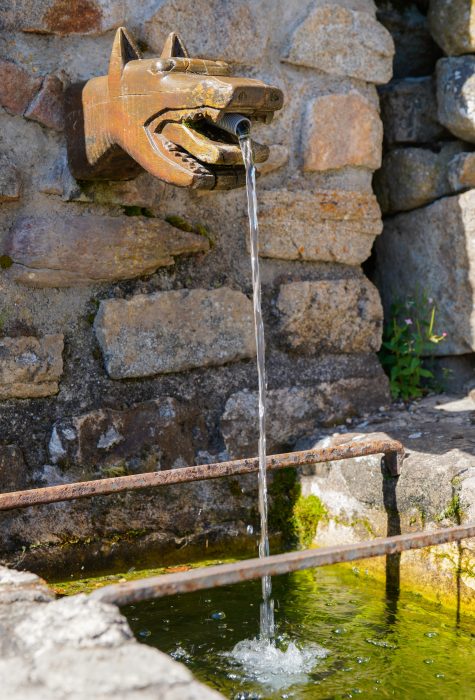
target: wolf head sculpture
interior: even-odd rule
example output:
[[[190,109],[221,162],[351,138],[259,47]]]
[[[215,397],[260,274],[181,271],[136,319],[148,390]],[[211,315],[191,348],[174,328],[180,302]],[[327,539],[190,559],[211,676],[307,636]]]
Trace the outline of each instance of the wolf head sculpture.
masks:
[[[190,58],[181,38],[175,32],[169,35],[160,58],[143,59],[133,40],[124,28],[119,28],[116,34],[111,54],[108,74],[71,87],[66,95],[66,121],[69,163],[72,173],[79,180],[120,180],[133,178],[145,170],[163,181],[177,186],[206,189],[228,189],[242,185],[244,181],[244,171],[238,139],[217,126],[223,116],[238,113],[253,121],[270,122],[276,110],[282,108],[283,96],[281,90],[252,79],[229,77],[229,65],[224,62]],[[255,162],[265,161],[268,156],[268,147],[253,142]]]

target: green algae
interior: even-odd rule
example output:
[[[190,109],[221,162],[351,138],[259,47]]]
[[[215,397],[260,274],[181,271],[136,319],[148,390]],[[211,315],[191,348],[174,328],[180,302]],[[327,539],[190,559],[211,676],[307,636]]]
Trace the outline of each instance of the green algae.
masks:
[[[319,522],[328,517],[328,512],[322,501],[315,495],[304,496],[301,495],[296,502],[293,509],[293,519],[295,528],[300,544],[305,547],[309,547],[312,543],[315,537]]]
[[[423,700],[468,700],[475,697],[475,618],[465,614],[463,609],[456,615],[414,593],[389,591],[384,584],[366,575],[363,568],[334,566],[299,572],[274,578],[273,583],[278,641],[284,648],[292,639],[302,648],[317,643],[330,651],[329,657],[317,661],[312,671],[301,677],[290,679],[287,686],[277,688],[257,682],[227,656],[237,642],[258,636],[259,625],[260,582],[256,581],[218,589],[173,597],[127,607],[123,611],[139,641],[159,648],[187,665],[199,679],[233,700],[241,700],[245,698],[315,700],[351,698],[359,695],[370,698],[403,698]]]
[[[125,572],[113,573],[101,576],[85,576],[81,578],[72,578],[69,580],[58,581],[49,583],[50,586],[58,595],[63,596],[75,595],[81,593],[90,593],[99,588],[116,583],[135,580],[143,578],[155,576],[214,565],[235,562],[237,558],[215,559],[204,560],[173,566],[164,566],[155,568],[139,569],[132,568]]]

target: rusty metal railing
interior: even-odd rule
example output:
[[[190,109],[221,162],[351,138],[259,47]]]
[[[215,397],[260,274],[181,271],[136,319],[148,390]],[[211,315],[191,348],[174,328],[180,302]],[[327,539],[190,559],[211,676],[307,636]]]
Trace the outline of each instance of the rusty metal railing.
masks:
[[[392,554],[408,550],[438,545],[467,538],[475,537],[475,523],[427,532],[418,532],[361,542],[357,544],[340,545],[300,551],[241,561],[235,563],[213,566],[110,585],[90,593],[91,598],[121,606],[180,593],[185,593],[248,581],[266,576],[273,576],[310,568]]]
[[[111,495],[117,493],[142,489],[252,473],[258,471],[258,458],[251,458],[226,462],[194,466],[162,471],[72,483],[0,494],[0,511],[5,511],[39,505],[73,500],[102,495]],[[401,443],[393,439],[372,438],[345,443],[338,446],[312,449],[306,451],[267,456],[267,470],[273,470],[291,467],[299,467],[313,464],[384,453],[386,469],[394,476],[399,475],[404,454],[404,449]]]

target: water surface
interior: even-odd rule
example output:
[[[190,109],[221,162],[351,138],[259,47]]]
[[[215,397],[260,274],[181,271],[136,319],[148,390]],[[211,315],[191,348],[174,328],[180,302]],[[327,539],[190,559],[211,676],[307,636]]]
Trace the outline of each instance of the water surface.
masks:
[[[341,567],[324,567],[274,578],[275,621],[280,657],[270,649],[258,646],[266,641],[238,643],[259,638],[259,581],[168,598],[125,608],[124,612],[139,640],[159,648],[187,665],[199,679],[235,700],[258,698],[334,699],[354,697],[447,700],[475,700],[475,618],[462,614],[458,624],[456,615],[414,594],[404,593],[387,595],[384,585],[359,572]]]

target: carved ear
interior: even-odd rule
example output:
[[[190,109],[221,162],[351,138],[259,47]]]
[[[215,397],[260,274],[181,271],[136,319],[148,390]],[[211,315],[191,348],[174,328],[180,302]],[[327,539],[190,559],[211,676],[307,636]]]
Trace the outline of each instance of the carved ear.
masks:
[[[189,54],[180,35],[174,32],[171,32],[166,39],[164,47],[161,54],[161,58],[169,58],[178,57],[189,58]]]
[[[116,32],[111,53],[109,65],[109,90],[113,93],[119,91],[120,80],[125,66],[129,61],[141,59],[141,54],[134,41],[124,27],[119,27]]]

